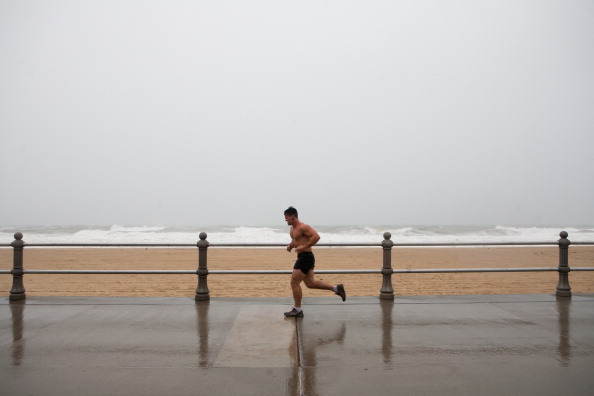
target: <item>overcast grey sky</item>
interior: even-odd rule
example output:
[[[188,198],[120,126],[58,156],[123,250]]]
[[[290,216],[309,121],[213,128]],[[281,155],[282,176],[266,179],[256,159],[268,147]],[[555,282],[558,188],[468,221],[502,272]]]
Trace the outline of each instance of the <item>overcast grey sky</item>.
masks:
[[[317,224],[464,225],[594,225],[594,1],[427,1],[423,0],[331,1],[189,1],[0,1],[0,104],[1,164],[0,225],[82,224],[95,225],[262,225],[282,223],[284,208],[295,205],[304,221]]]

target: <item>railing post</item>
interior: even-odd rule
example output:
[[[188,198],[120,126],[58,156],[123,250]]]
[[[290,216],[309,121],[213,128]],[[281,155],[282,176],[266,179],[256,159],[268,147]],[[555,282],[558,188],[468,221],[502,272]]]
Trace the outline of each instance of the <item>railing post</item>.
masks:
[[[568,277],[570,270],[568,262],[568,250],[571,243],[567,238],[569,234],[565,231],[561,231],[559,235],[561,237],[558,241],[559,249],[559,268],[558,266],[559,278],[558,283],[556,289],[556,296],[561,297],[571,297],[571,289]]]
[[[22,240],[23,234],[19,232],[14,234],[15,240],[10,244],[13,248],[13,268],[11,272],[13,276],[13,282],[9,297],[10,301],[22,300],[26,298],[25,288],[23,282],[23,250],[26,243]]]
[[[394,291],[392,285],[392,280],[391,278],[394,271],[393,270],[391,262],[391,254],[394,243],[390,239],[392,235],[388,232],[383,233],[384,239],[381,244],[383,249],[383,264],[382,273],[383,277],[382,286],[380,292],[380,299],[385,300],[394,300]]]
[[[198,260],[199,264],[197,271],[198,279],[198,285],[195,294],[195,301],[204,301],[210,299],[209,290],[207,284],[208,269],[207,264],[207,250],[209,246],[209,242],[206,240],[207,236],[206,232],[201,232],[199,236],[200,240],[196,243],[199,251],[199,256]]]

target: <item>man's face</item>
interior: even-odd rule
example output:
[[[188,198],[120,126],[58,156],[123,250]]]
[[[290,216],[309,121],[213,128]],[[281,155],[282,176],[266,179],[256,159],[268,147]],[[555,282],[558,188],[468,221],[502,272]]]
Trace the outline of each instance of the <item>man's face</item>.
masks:
[[[289,226],[290,224],[290,226],[294,224],[295,216],[287,215],[285,215],[285,221],[286,221]]]

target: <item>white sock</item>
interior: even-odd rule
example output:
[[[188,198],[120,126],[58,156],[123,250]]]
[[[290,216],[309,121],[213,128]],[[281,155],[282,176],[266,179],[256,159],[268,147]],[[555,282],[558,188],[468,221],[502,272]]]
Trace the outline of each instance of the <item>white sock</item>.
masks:
[[[332,289],[335,294],[337,291],[337,286],[333,286]]]
[[[302,311],[302,308],[300,307],[292,307],[299,312]]]

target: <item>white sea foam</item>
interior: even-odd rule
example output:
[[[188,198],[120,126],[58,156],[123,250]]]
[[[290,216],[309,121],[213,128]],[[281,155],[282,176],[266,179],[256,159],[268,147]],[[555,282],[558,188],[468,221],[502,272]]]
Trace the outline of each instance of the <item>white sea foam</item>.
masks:
[[[129,226],[114,225],[110,226],[92,226],[88,227],[74,226],[0,227],[0,244],[6,245],[12,242],[14,233],[18,231],[24,234],[24,239],[28,244],[47,243],[167,243],[194,244],[199,240],[199,232],[206,232],[210,244],[255,243],[285,243],[289,241],[288,229],[287,225],[266,227],[232,226],[179,227],[159,226]],[[534,226],[524,227],[499,225],[494,227],[460,226],[421,226],[415,227],[362,225],[350,226],[314,226],[321,235],[321,243],[382,243],[384,231],[390,232],[392,241],[402,244],[416,243],[521,242],[556,242],[559,238],[559,232],[563,230],[568,231],[571,242],[594,242],[594,227],[542,227]]]

